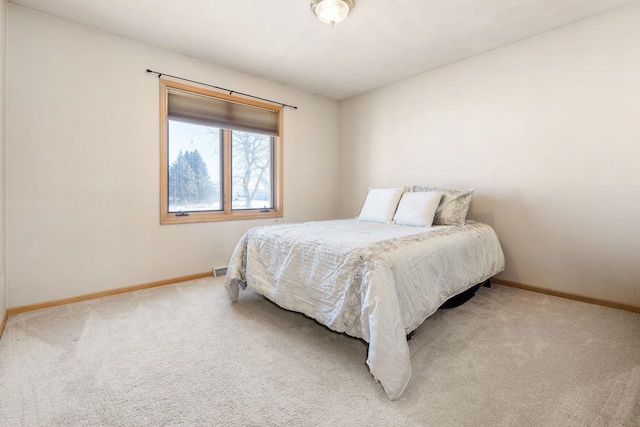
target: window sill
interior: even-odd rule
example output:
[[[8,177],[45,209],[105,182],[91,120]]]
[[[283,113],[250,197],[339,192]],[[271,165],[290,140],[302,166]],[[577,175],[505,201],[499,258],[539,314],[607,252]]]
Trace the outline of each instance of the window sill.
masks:
[[[160,225],[174,224],[208,222],[229,221],[255,219],[282,218],[284,212],[273,209],[270,209],[269,212],[262,212],[258,210],[244,211],[234,211],[230,213],[220,212],[189,212],[189,216],[177,216],[173,213],[169,214],[165,213],[161,216]]]

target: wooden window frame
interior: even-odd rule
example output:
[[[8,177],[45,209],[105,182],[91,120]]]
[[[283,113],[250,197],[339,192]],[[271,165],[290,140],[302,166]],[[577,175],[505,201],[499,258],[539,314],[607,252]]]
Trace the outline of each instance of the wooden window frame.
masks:
[[[174,224],[221,221],[254,219],[279,218],[283,217],[283,107],[214,91],[197,86],[189,85],[160,77],[160,224]],[[270,110],[278,113],[278,136],[273,136],[272,166],[273,206],[267,212],[263,212],[258,209],[232,210],[231,171],[231,131],[223,129],[222,158],[222,186],[224,210],[203,212],[189,211],[187,216],[178,216],[174,213],[169,213],[168,194],[169,184],[168,177],[168,123],[167,119],[168,107],[168,89],[174,89],[207,96],[227,101]]]

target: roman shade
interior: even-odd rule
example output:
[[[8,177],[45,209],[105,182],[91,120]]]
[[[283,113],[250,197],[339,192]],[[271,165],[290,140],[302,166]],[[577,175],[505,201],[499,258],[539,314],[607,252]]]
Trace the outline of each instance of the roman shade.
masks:
[[[274,136],[278,136],[278,111],[266,109],[214,97],[189,93],[175,89],[168,89],[167,119],[231,130],[244,131]]]

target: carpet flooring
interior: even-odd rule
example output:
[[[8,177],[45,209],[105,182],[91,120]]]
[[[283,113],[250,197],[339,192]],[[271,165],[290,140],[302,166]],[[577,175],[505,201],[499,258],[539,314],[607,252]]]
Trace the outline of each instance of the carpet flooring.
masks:
[[[480,289],[474,298],[458,308],[441,310],[424,322],[410,342],[413,376],[402,398],[389,401],[366,367],[366,343],[331,331],[300,314],[283,310],[253,292],[241,292],[238,303],[230,303],[220,277],[198,280],[11,316],[0,342],[0,426],[200,426],[640,426],[640,315],[502,286]]]

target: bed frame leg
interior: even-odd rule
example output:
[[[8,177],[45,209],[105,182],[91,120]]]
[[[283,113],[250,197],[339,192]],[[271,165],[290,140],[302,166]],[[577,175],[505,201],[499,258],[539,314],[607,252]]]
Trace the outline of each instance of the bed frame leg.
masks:
[[[490,278],[486,280],[483,284],[483,286],[487,288],[491,288],[491,285]]]

